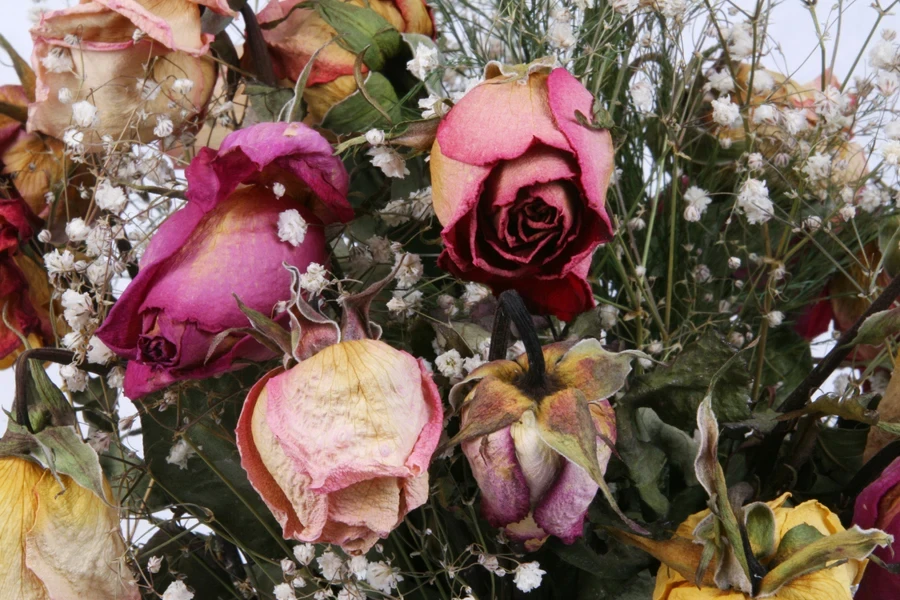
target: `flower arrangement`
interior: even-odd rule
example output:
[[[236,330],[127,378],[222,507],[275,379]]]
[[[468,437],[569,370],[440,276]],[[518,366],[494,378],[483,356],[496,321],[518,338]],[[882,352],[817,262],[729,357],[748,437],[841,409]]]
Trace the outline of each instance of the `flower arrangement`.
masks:
[[[89,0],[50,11],[38,1],[30,63],[0,36],[20,83],[0,87],[0,371],[14,383],[0,395],[9,418],[0,441],[0,599],[341,599],[504,600],[524,597],[626,600],[892,598],[900,592],[896,539],[900,493],[900,304],[900,40],[888,25],[898,5],[802,7],[811,19],[817,76],[805,84],[768,30],[785,8],[759,3],[751,10],[720,1],[442,0]],[[842,37],[867,10],[876,20],[857,48]]]

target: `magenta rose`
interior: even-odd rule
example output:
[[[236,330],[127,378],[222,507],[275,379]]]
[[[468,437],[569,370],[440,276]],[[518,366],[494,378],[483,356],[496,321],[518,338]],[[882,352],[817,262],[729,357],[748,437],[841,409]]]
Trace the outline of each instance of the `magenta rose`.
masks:
[[[446,248],[438,260],[441,267],[463,279],[487,284],[496,294],[511,288],[519,292],[532,312],[552,314],[566,321],[595,305],[587,277],[594,249],[612,237],[612,225],[603,204],[613,167],[613,148],[609,132],[579,123],[577,112],[591,119],[593,96],[566,70],[534,63],[526,67],[502,67],[492,63],[486,71],[486,80],[467,94],[440,124],[431,157],[434,210],[443,227],[442,235]]]
[[[186,170],[188,205],[175,213],[158,229],[142,258],[140,272],[112,308],[97,335],[112,351],[129,360],[125,378],[125,394],[134,399],[181,380],[206,377],[237,367],[236,361],[272,358],[272,352],[247,335],[234,334],[225,338],[207,360],[212,340],[223,331],[250,325],[232,295],[237,295],[248,307],[270,315],[276,303],[290,298],[290,277],[282,263],[289,263],[304,273],[310,263],[328,263],[324,225],[351,220],[354,212],[347,201],[348,175],[327,141],[315,131],[299,123],[265,123],[234,132],[225,138],[218,152],[204,147]],[[304,240],[295,245],[278,237],[279,214],[293,208],[308,225]]]
[[[878,528],[895,537],[891,547],[879,548],[874,552],[875,556],[895,566],[900,562],[900,459],[895,459],[883,472],[879,478],[863,490],[857,497],[854,510],[853,523],[865,529]],[[900,575],[893,574],[880,566],[870,564],[866,570],[855,596],[856,600],[886,600],[900,597]]]

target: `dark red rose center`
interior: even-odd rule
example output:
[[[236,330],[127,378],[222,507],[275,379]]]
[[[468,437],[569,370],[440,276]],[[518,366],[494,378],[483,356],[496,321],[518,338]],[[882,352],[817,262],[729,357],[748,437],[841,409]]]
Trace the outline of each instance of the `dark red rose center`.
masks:
[[[142,362],[157,364],[167,366],[174,365],[177,354],[177,349],[174,343],[160,335],[151,336],[147,335],[141,335],[138,341],[138,346],[140,353]]]

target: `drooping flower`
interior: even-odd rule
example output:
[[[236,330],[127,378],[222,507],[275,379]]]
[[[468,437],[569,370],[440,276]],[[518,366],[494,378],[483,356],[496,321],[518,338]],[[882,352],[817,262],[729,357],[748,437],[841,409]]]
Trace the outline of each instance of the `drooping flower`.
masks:
[[[804,533],[809,532],[809,541],[845,531],[838,517],[817,501],[811,500],[793,507],[787,506],[791,494],[785,494],[775,500],[765,503],[773,512],[775,526],[772,553],[766,561],[785,561],[791,555],[774,551],[781,543],[798,532],[794,528],[800,527]],[[789,600],[818,600],[830,599],[852,600],[851,588],[860,581],[867,569],[865,560],[851,559],[826,568],[820,568],[787,582],[773,595],[767,597]],[[710,577],[699,586],[687,580],[678,570],[678,566],[663,564],[658,571],[652,600],[710,600],[715,599],[748,600],[755,595],[735,590],[721,590],[712,580],[712,569],[706,572]],[[706,510],[691,516],[678,527],[675,536],[691,540],[695,535],[701,522],[709,517],[710,511]],[[681,558],[687,563],[689,558],[686,552]],[[696,549],[702,546],[692,544]],[[794,534],[788,535],[794,529]]]
[[[20,600],[47,600],[53,598],[89,598],[93,600],[139,600],[139,590],[125,561],[126,548],[119,532],[120,525],[117,510],[109,504],[114,501],[109,486],[105,485],[105,501],[64,474],[58,475],[65,491],[48,470],[22,457],[0,457],[0,541],[0,592],[4,598]]]
[[[300,123],[267,123],[236,131],[224,139],[218,152],[205,147],[187,169],[188,205],[171,216],[159,229],[143,256],[140,272],[116,303],[96,334],[110,349],[129,360],[124,384],[127,396],[137,398],[179,380],[205,377],[230,369],[236,359],[264,359],[272,353],[248,335],[229,335],[208,357],[213,339],[224,330],[246,326],[247,321],[232,294],[254,310],[270,314],[275,304],[290,297],[290,279],[282,267],[283,261],[304,270],[312,263],[327,264],[324,225],[351,219],[353,212],[346,199],[348,176],[326,139]],[[308,226],[303,242],[293,245],[279,240],[278,217],[287,210],[297,210]],[[272,184],[276,179],[284,184],[287,192],[279,198],[272,192]]]
[[[519,291],[534,312],[553,314],[567,321],[595,304],[586,278],[594,249],[612,236],[611,222],[604,206],[606,191],[613,169],[613,147],[608,131],[578,121],[578,112],[587,120],[592,115],[593,97],[566,69],[553,69],[539,62],[526,66],[510,67],[492,63],[486,68],[486,79],[458,102],[441,124],[430,156],[434,211],[443,226],[442,236],[446,246],[438,264],[460,278],[489,285],[496,294],[510,288]]]
[[[375,339],[381,330],[368,323],[367,308],[374,291],[344,298],[342,327],[318,314],[301,299],[298,273],[294,272],[295,286],[289,310],[298,340],[291,357],[299,362],[289,370],[276,369],[257,382],[246,397],[237,428],[237,444],[248,478],[282,527],[284,537],[304,542],[337,544],[348,554],[363,554],[402,522],[408,512],[425,503],[428,493],[428,466],[441,434],[443,414],[441,398],[424,361]],[[325,553],[318,560],[324,578],[332,579],[342,567]],[[357,298],[362,298],[363,310],[358,314],[352,309]],[[308,562],[311,555],[305,551],[297,560]],[[375,286],[376,292],[391,280],[387,279]]]

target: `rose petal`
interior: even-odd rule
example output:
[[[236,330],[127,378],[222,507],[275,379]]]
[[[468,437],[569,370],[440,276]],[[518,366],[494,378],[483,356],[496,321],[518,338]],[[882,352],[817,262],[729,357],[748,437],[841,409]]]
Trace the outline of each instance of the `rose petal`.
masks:
[[[436,390],[423,390],[419,364],[412,356],[376,340],[359,340],[340,343],[326,348],[269,383],[269,426],[278,438],[287,455],[311,477],[311,487],[320,492],[332,492],[374,477],[406,477],[419,475],[424,457],[432,452],[437,441],[433,425],[443,417],[435,406]]]
[[[127,18],[139,29],[152,38],[164,44],[170,49],[183,51],[194,56],[200,56],[208,51],[209,43],[215,38],[210,34],[201,34],[200,9],[197,3],[186,0],[91,0]]]
[[[251,388],[241,412],[236,431],[236,442],[241,458],[241,463],[251,483],[282,527],[284,538],[311,541],[315,540],[320,536],[327,521],[327,496],[312,493],[308,489],[309,478],[296,468],[280,447],[268,426],[268,396],[265,387],[270,380],[281,373],[283,369],[274,369]]]
[[[436,141],[432,148],[430,159],[433,207],[440,223],[445,226],[442,235],[449,236],[452,228],[461,218],[476,207],[486,179],[491,172],[491,167],[472,165],[452,159],[443,154],[439,141]]]
[[[580,82],[564,69],[558,68],[551,72],[547,81],[550,108],[556,124],[565,135],[577,158],[581,173],[581,186],[587,200],[587,205],[600,218],[601,230],[597,242],[610,240],[613,234],[610,219],[604,207],[607,189],[614,169],[614,151],[610,134],[607,130],[598,130],[579,124],[576,119],[576,110],[588,117],[592,116],[593,97]]]
[[[45,600],[47,596],[43,585],[34,573],[26,566],[24,553],[26,533],[32,526],[37,503],[33,490],[43,475],[43,469],[31,461],[13,457],[0,458],[0,479],[3,483],[0,487],[0,538],[3,542],[0,546],[0,589],[11,598],[26,600]]]
[[[458,102],[441,123],[437,135],[437,141],[446,157],[472,165],[490,165],[498,161],[514,159],[524,154],[535,141],[566,151],[571,151],[571,146],[555,124],[551,114],[546,75],[537,73],[528,76],[527,81],[502,77],[487,80],[470,91]]]
[[[500,527],[523,520],[530,513],[530,496],[527,482],[517,459],[515,446],[509,427],[488,435],[462,443],[461,448],[467,458],[481,493],[481,507],[485,518],[493,527]]]
[[[33,525],[25,536],[25,560],[27,567],[43,582],[48,598],[89,598],[99,600],[139,600],[140,594],[125,560],[126,548],[119,532],[120,524],[117,510],[86,489],[78,485],[67,475],[59,475],[66,490],[61,494],[60,484],[46,471],[33,492],[37,499]],[[112,501],[112,492],[104,481],[107,502]]]
[[[583,535],[583,527],[588,508],[599,487],[585,470],[568,461],[564,461],[560,474],[534,511],[534,520],[547,534],[557,536],[566,544],[570,544]]]

